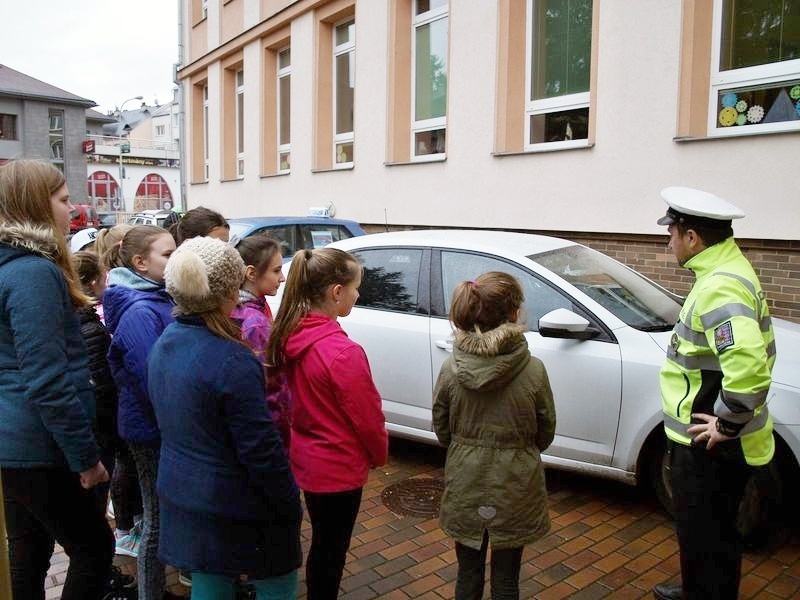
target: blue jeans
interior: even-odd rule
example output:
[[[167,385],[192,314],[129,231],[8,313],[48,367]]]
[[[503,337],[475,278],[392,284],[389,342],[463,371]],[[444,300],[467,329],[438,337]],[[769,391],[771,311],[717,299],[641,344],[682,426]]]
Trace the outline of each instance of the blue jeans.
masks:
[[[62,600],[99,600],[104,594],[114,553],[114,538],[104,514],[100,514],[96,508],[96,496],[92,490],[85,490],[80,486],[79,475],[64,468],[40,468],[22,469],[2,468],[2,475],[11,572],[13,598],[36,600],[44,600],[44,583],[56,540],[63,547],[70,560],[61,596]]]
[[[234,600],[236,596],[236,580],[230,577],[197,571],[192,571],[192,587],[191,596],[192,600]],[[293,600],[297,597],[298,577],[298,571],[294,570],[287,574],[259,580],[251,580],[247,583],[254,588],[256,593],[256,600]]]
[[[160,525],[160,517],[159,504],[156,487],[160,448],[160,442],[151,444],[127,443],[136,465],[143,507],[142,531],[137,562],[137,577],[139,600],[161,599],[165,588],[165,578],[164,565],[158,560],[158,548]]]

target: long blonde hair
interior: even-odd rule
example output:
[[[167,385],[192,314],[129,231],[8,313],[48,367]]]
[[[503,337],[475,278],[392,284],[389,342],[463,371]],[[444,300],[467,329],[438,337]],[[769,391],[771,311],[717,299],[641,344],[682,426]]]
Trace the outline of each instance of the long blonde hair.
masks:
[[[7,226],[17,227],[26,226],[49,232],[55,244],[55,251],[52,256],[52,260],[61,270],[66,282],[71,300],[77,308],[90,304],[90,299],[84,292],[71,261],[64,233],[58,230],[53,213],[51,198],[66,182],[64,174],[51,164],[41,160],[18,159],[11,161],[0,167],[0,222]]]

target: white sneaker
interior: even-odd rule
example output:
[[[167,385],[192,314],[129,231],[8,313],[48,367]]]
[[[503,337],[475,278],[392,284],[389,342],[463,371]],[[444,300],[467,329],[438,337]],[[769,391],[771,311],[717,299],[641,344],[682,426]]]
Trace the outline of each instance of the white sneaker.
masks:
[[[141,533],[133,528],[130,533],[117,541],[115,550],[116,554],[137,558],[139,547]]]
[[[106,518],[110,520],[116,519],[115,518],[115,514],[113,504],[110,498],[109,499],[107,505]]]

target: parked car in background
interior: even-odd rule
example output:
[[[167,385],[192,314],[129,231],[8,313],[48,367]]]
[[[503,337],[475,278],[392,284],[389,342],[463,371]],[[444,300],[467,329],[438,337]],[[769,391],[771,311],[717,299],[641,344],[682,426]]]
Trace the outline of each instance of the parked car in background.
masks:
[[[132,225],[153,225],[161,227],[165,227],[165,222],[174,212],[167,210],[146,210],[137,213],[128,219],[128,223]]]
[[[99,215],[99,224],[98,229],[109,228],[117,224],[117,213],[105,213]]]
[[[93,206],[81,204],[75,205],[71,213],[70,232],[74,233],[82,229],[91,227],[99,229],[100,223],[98,215]]]
[[[235,245],[240,240],[251,235],[261,233],[266,234],[278,241],[281,247],[284,259],[290,259],[297,250],[307,248],[311,249],[324,246],[330,243],[366,234],[358,223],[348,220],[325,217],[302,216],[298,217],[277,217],[268,217],[235,218],[229,219],[231,243]]]
[[[542,457],[547,465],[634,484],[639,481],[651,486],[667,508],[670,504],[670,491],[662,470],[665,444],[658,376],[683,300],[618,261],[590,248],[556,237],[481,230],[421,230],[372,234],[336,242],[332,246],[354,253],[364,267],[359,299],[349,316],[339,320],[346,333],[365,349],[377,387],[381,394],[388,430],[394,435],[436,444],[431,422],[432,390],[444,359],[452,352],[453,336],[448,317],[453,289],[460,282],[492,270],[508,272],[520,280],[525,294],[523,313],[531,353],[544,361],[554,394],[557,417],[556,438]],[[774,420],[777,444],[776,459],[781,477],[794,486],[800,452],[800,325],[773,318],[778,353],[768,405]],[[280,295],[269,299],[274,312],[280,299]]]

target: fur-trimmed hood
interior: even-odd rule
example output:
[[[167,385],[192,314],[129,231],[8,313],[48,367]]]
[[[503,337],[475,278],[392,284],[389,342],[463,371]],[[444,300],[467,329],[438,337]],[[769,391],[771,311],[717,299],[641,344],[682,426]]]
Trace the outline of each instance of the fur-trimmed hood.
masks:
[[[59,247],[55,232],[50,228],[38,225],[23,224],[17,225],[0,223],[0,244],[16,248],[29,253],[37,254],[52,261],[59,255]],[[13,257],[3,253],[3,261]]]
[[[523,334],[526,329],[523,325],[512,323],[504,323],[498,327],[486,332],[456,330],[453,355],[457,381],[466,388],[478,390],[490,390],[505,386],[510,381],[522,370],[530,359],[530,355],[527,342]]]

